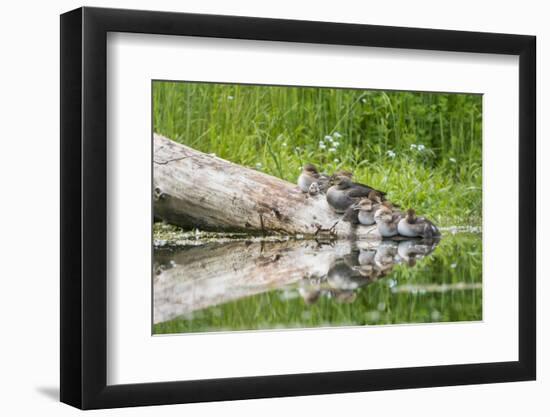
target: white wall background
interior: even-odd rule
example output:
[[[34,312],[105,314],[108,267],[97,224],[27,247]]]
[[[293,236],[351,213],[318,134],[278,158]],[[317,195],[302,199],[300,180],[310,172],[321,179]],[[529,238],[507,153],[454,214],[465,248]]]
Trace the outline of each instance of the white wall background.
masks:
[[[2,204],[1,208],[2,282],[0,304],[2,322],[0,350],[0,409],[3,415],[76,415],[77,411],[58,402],[59,278],[59,14],[82,5],[78,1],[62,0],[53,3],[36,1],[4,2],[0,21],[1,63],[0,116]],[[549,163],[550,146],[541,139],[549,134],[549,122],[542,119],[550,99],[550,84],[544,76],[549,73],[550,33],[545,2],[532,0],[518,2],[461,0],[456,2],[394,0],[390,2],[316,1],[281,0],[268,2],[250,0],[152,1],[141,0],[109,1],[88,0],[85,5],[206,13],[242,15],[435,28],[534,34],[538,36],[538,195],[539,225],[538,346],[539,352],[538,381],[534,382],[276,399],[99,411],[93,415],[175,415],[212,416],[222,414],[232,416],[298,414],[325,416],[348,412],[375,415],[405,414],[411,416],[518,415],[541,416],[550,413],[550,364],[548,358],[550,343],[550,303],[544,301],[550,294],[550,285],[545,278],[549,275],[550,267],[543,259],[550,249],[550,223],[545,214],[550,208],[550,194],[544,186],[550,175]]]

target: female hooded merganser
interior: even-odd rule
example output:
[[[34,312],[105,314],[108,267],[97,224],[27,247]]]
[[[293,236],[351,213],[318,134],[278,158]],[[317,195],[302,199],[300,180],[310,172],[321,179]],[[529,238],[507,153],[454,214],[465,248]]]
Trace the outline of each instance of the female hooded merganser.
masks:
[[[321,192],[325,192],[328,188],[330,179],[327,175],[319,173],[315,165],[307,163],[309,164],[305,164],[299,177],[297,183],[300,189],[304,193],[308,193],[312,184],[317,183],[317,186]]]
[[[338,213],[343,213],[355,203],[361,197],[360,193],[356,193],[352,187],[353,183],[347,176],[338,176],[333,179],[334,184],[329,188],[326,195],[328,204]],[[367,193],[364,193],[365,198]]]
[[[414,209],[408,209],[405,217],[400,220],[398,224],[398,233],[403,236],[410,237],[414,237],[431,238],[440,236],[440,233],[436,226],[430,221],[423,217],[417,217]]]
[[[392,237],[398,235],[398,224],[401,219],[402,215],[400,211],[393,209],[391,203],[385,202],[380,205],[374,216],[375,223],[377,224],[377,228],[382,237]]]
[[[333,180],[333,185],[327,190],[327,201],[332,208],[338,213],[343,213],[354,204],[358,202],[361,198],[365,198],[373,189],[367,186],[353,183],[347,176],[336,176]]]

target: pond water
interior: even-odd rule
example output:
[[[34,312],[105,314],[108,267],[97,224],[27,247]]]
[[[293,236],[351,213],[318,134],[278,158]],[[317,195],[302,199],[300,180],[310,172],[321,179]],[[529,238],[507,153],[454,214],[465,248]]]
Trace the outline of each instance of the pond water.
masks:
[[[280,242],[255,242],[242,240],[168,249],[155,249],[153,283],[153,330],[154,334],[322,327],[465,321],[482,321],[482,244],[481,233],[445,232],[440,240],[425,241],[421,240],[347,241],[322,242],[303,240],[291,240]]]

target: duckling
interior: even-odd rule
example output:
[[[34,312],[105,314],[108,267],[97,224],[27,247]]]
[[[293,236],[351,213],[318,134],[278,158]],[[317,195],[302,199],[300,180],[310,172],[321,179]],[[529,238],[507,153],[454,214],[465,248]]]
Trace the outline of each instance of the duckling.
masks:
[[[380,203],[380,206],[383,206],[389,208],[395,216],[403,217],[403,214],[399,206],[394,203],[389,201],[390,200],[385,200]]]
[[[371,190],[373,191],[370,191],[367,197],[368,198],[374,203],[376,204],[380,204],[384,201],[388,201],[385,198],[384,194],[376,190]]]
[[[315,195],[319,194],[320,190],[319,183],[317,182],[312,182],[308,190],[310,196],[311,195]]]
[[[436,226],[430,221],[423,217],[417,217],[414,209],[408,209],[405,217],[400,220],[397,228],[400,235],[408,237],[414,237],[431,238],[440,236],[440,233]]]
[[[380,205],[376,203],[374,203],[371,199],[367,197],[362,199],[356,204],[352,207],[357,211],[358,222],[363,225],[371,225],[375,224],[374,215],[376,211]],[[369,195],[373,195],[372,191]]]
[[[298,186],[303,193],[308,193],[312,184],[317,183],[320,192],[325,193],[329,187],[331,178],[327,175],[319,172],[316,166],[308,163],[309,164],[305,164],[299,177],[297,182]]]
[[[378,230],[382,237],[392,237],[398,235],[398,224],[401,219],[401,214],[400,212],[389,207],[391,204],[386,204],[382,203],[376,211],[374,217]]]
[[[317,182],[320,176],[316,166],[308,163],[304,165],[301,173],[298,179],[298,186],[303,193],[307,193],[312,183]]]

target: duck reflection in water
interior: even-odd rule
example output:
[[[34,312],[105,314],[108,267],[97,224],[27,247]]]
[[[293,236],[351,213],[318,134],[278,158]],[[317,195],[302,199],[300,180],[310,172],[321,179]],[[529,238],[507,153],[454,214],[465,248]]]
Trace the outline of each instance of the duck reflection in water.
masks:
[[[416,265],[416,261],[428,255],[437,247],[438,239],[414,239],[397,241],[389,240],[382,240],[376,247],[369,247],[367,243],[363,248],[359,242],[359,247],[333,261],[325,276],[304,277],[298,285],[298,292],[306,304],[311,305],[317,303],[323,296],[339,303],[353,303],[357,297],[357,290],[370,284],[386,276],[391,272],[395,265],[402,264],[412,267]]]

